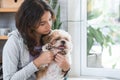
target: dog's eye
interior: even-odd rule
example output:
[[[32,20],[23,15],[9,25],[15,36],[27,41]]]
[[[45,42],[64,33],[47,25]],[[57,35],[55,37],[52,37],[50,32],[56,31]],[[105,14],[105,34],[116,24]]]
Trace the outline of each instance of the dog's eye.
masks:
[[[59,37],[55,39],[56,41],[61,39],[59,38],[61,37]]]
[[[65,40],[69,41],[68,37],[67,39],[66,37]]]

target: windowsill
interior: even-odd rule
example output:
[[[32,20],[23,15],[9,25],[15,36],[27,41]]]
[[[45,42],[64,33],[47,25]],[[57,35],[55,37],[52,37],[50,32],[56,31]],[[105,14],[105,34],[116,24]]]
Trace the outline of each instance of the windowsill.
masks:
[[[79,77],[76,78],[74,77],[70,77],[66,80],[117,80],[115,79],[111,79],[98,77],[92,77],[86,76],[83,76]]]

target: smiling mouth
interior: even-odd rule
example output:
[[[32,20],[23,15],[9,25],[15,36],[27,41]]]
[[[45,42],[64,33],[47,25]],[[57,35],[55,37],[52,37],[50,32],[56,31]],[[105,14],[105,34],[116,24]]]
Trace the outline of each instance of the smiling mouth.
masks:
[[[60,45],[58,48],[61,50],[65,49],[66,47],[64,45]]]
[[[47,31],[45,31],[49,33],[51,31],[49,30]]]
[[[50,29],[49,31],[45,31],[46,34],[48,34],[52,31]]]
[[[62,45],[61,45],[57,47],[53,46],[51,47],[53,48],[61,50],[64,50],[66,47]]]

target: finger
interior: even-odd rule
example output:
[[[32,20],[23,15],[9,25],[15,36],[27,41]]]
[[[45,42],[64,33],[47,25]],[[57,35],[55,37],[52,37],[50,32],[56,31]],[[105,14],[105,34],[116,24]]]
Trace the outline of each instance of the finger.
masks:
[[[56,55],[55,60],[58,60],[60,63],[63,59],[62,58]]]
[[[55,60],[57,63],[58,65],[61,61],[57,58],[55,58]]]
[[[64,57],[62,60],[60,57],[56,57],[55,60],[55,61],[59,63],[63,63],[65,61]]]
[[[55,60],[57,65],[60,67],[62,67],[62,62],[58,59],[56,58]]]
[[[54,56],[53,53],[49,52],[48,53],[50,57],[53,57]]]
[[[60,54],[58,54],[55,56],[62,58],[64,58],[64,56]]]
[[[65,58],[64,57],[58,54],[55,56],[55,59],[59,59],[57,60],[61,61]]]

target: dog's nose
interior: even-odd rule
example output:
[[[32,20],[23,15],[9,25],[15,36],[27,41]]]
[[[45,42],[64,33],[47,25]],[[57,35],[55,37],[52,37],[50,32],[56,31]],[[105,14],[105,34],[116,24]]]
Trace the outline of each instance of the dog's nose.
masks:
[[[65,42],[65,41],[61,41],[61,42],[64,46]]]

